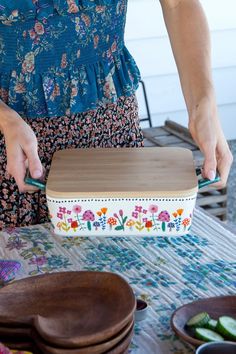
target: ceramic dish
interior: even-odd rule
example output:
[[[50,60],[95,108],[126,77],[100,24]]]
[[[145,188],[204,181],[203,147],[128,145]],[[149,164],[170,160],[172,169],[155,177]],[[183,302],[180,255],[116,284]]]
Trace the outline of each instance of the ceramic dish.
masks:
[[[191,151],[183,148],[156,148],[122,148],[74,149],[59,151],[54,154],[52,163],[46,186],[47,201],[51,220],[56,234],[64,236],[156,236],[185,235],[191,227],[194,206],[195,206],[198,189],[212,182],[207,180],[198,181]],[[25,182],[29,183],[34,182],[28,176]]]
[[[196,350],[196,354],[235,354],[236,352],[236,343],[230,342],[215,342],[213,343],[206,343],[202,345]]]
[[[199,346],[200,345],[205,343],[198,339],[194,338],[192,332],[186,326],[186,322],[192,317],[201,312],[207,312],[212,319],[218,319],[219,317],[224,315],[229,316],[236,318],[236,296],[232,295],[233,296],[222,296],[203,299],[187,304],[177,309],[173,314],[171,320],[171,324],[172,328],[177,335],[184,341],[195,346]]]

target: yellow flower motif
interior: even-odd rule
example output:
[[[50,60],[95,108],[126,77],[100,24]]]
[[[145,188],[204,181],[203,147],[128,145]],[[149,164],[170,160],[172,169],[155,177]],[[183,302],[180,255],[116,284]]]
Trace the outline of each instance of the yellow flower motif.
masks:
[[[181,216],[184,210],[185,209],[178,209],[177,212],[179,216]]]
[[[105,214],[106,214],[107,210],[107,208],[101,208],[102,213]]]

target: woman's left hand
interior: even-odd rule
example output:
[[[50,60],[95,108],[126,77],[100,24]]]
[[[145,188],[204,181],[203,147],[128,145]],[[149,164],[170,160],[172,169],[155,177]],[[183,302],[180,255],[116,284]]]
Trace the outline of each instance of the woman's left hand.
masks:
[[[218,171],[221,179],[221,181],[215,184],[215,187],[220,188],[225,186],[227,181],[231,165],[233,161],[233,157],[220,124],[216,103],[214,98],[210,97],[207,97],[202,99],[192,112],[189,122],[189,129],[192,136],[202,152],[205,158],[203,169],[203,177],[212,180],[215,178],[216,170]]]

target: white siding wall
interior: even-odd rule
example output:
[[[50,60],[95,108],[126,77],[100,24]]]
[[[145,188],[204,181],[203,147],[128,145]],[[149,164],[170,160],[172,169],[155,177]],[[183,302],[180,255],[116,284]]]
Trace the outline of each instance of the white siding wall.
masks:
[[[129,0],[126,33],[126,44],[129,50],[134,57],[139,67],[146,86],[149,100],[153,123],[155,125],[161,125],[167,117],[182,124],[187,125],[188,118],[178,78],[177,71],[163,19],[162,13],[159,0]],[[212,64],[214,81],[217,95],[217,99],[222,125],[227,138],[232,139],[236,139],[236,0],[230,0],[218,1],[212,0],[200,0],[203,6],[208,20],[211,32],[212,48]],[[145,109],[143,103],[142,91],[138,89],[138,98],[140,106],[140,116],[145,115]]]

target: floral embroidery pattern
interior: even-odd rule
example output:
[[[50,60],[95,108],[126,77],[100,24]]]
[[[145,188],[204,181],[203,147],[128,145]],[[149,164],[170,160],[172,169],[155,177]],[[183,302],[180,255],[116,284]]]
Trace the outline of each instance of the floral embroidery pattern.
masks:
[[[150,205],[148,209],[146,209],[139,205],[136,206],[130,215],[124,215],[124,211],[122,209],[110,215],[108,207],[104,207],[97,211],[87,210],[83,211],[82,206],[76,204],[69,210],[64,207],[59,207],[56,214],[57,218],[62,220],[57,222],[56,226],[60,231],[62,230],[68,232],[72,230],[75,232],[84,231],[84,230],[88,231],[107,230],[107,229],[117,231],[130,231],[137,230],[137,232],[147,231],[149,232],[162,230],[164,233],[167,229],[170,233],[174,230],[179,231],[181,230],[185,232],[190,230],[192,214],[187,218],[182,219],[182,215],[185,209],[179,209],[171,215],[167,210],[165,210],[158,212],[159,209],[157,205]]]
[[[77,113],[99,108],[101,104],[116,102],[118,97],[125,96],[132,96],[137,89],[140,79],[140,73],[134,60],[124,45],[124,34],[127,6],[127,0],[47,0],[41,1],[37,0],[17,1],[0,0],[0,71],[1,77],[0,98],[21,115],[28,118],[55,117]],[[12,39],[9,47],[9,35]]]

